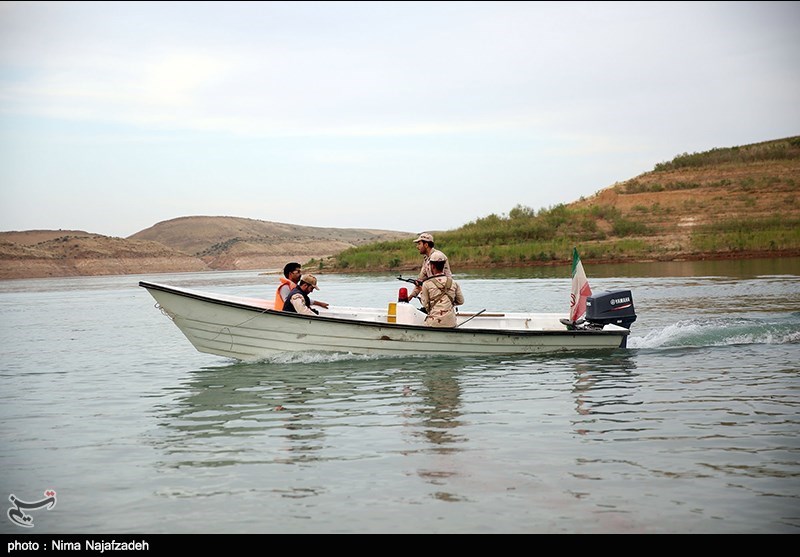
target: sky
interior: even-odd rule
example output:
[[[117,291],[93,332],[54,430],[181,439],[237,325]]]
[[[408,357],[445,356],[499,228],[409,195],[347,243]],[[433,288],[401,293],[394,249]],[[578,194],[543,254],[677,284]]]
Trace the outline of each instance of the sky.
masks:
[[[308,226],[381,229],[411,232],[450,230],[491,214],[504,215],[519,204],[537,211],[577,200],[643,173],[679,155],[800,135],[800,2],[0,2],[0,230],[80,230],[123,238],[166,220],[193,215],[232,216]]]

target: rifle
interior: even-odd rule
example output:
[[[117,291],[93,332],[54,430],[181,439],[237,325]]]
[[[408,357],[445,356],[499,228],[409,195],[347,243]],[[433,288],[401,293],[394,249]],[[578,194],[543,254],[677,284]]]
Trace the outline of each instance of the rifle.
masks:
[[[399,276],[395,277],[399,280],[407,282],[415,285],[416,286],[421,286],[422,282],[417,279],[405,278],[401,276]]]

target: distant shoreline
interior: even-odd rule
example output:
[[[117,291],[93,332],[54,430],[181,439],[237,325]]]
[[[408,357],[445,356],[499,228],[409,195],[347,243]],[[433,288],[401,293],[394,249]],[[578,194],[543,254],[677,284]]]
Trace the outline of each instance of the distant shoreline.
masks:
[[[260,268],[202,269],[178,265],[174,265],[174,261],[157,259],[145,261],[141,260],[125,261],[102,259],[88,259],[75,261],[7,260],[0,265],[0,280],[13,280],[105,276],[116,276],[202,272],[250,271],[263,275],[280,274],[281,268],[264,269]],[[636,258],[619,257],[595,259],[582,257],[582,262],[587,265],[698,261],[764,259],[770,259],[788,257],[800,257],[800,249],[779,251],[753,251],[679,254],[668,257]],[[470,264],[452,263],[459,271],[513,268],[557,267],[571,265],[571,259],[565,259],[512,265],[502,263],[494,264]],[[415,266],[405,266],[400,268],[344,269],[327,268],[314,269],[312,265],[309,269],[316,274],[369,274],[378,273],[417,272],[419,268]]]

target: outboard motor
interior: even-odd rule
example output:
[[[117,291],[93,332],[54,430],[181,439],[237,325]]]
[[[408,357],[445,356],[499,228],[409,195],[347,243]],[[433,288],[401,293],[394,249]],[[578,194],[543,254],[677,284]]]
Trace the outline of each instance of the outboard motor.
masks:
[[[629,329],[631,325],[636,319],[635,311],[632,294],[630,290],[615,291],[598,293],[587,298],[585,319],[588,324],[601,327],[607,324],[614,324]],[[625,348],[627,336],[621,347]]]

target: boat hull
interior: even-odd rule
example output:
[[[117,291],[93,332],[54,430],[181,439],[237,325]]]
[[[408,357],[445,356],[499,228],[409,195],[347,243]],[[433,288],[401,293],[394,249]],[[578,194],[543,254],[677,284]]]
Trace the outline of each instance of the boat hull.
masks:
[[[571,350],[614,349],[623,345],[629,330],[612,326],[602,330],[500,330],[475,327],[474,323],[469,328],[441,329],[417,325],[322,316],[308,316],[271,310],[270,302],[227,296],[220,296],[152,283],[140,282],[157,302],[161,310],[171,319],[198,351],[245,361],[252,361],[287,352],[333,352],[372,355],[449,355],[453,356],[530,354]]]

